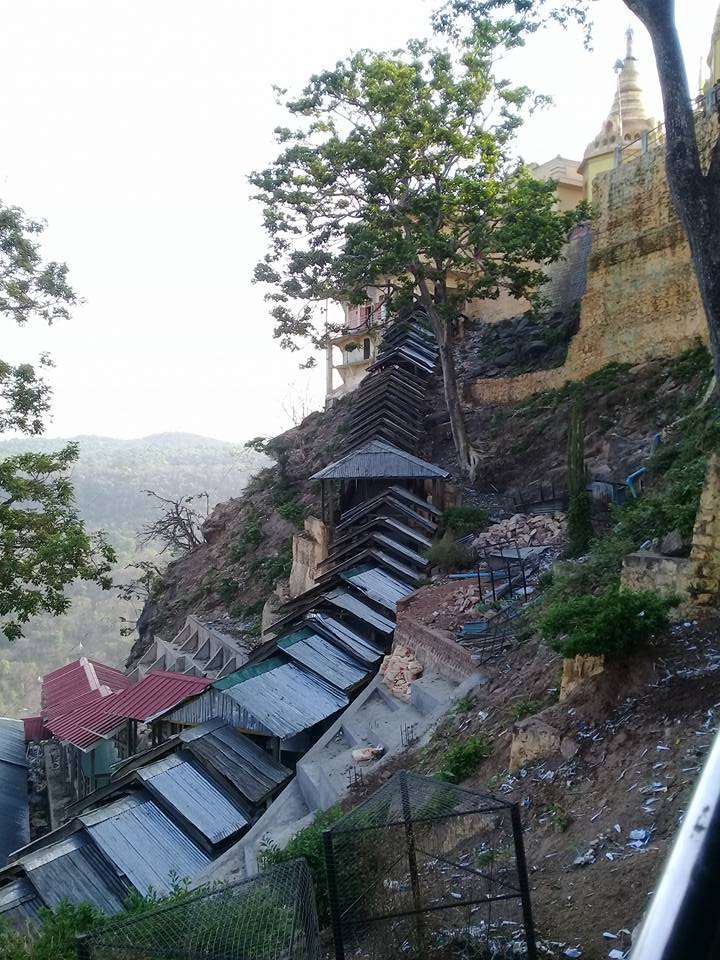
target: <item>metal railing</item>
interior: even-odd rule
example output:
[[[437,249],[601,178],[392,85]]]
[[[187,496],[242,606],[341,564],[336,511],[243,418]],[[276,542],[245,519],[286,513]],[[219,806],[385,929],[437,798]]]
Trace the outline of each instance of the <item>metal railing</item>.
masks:
[[[637,158],[648,154],[657,147],[664,145],[666,139],[664,125],[661,121],[657,126],[626,143],[620,144],[615,148],[615,167],[620,166]],[[720,112],[720,82],[692,101],[696,118],[704,118]]]

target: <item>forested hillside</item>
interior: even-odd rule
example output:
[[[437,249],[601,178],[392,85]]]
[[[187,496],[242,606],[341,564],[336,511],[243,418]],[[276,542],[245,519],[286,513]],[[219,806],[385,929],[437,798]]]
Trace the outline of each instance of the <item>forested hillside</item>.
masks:
[[[80,446],[80,458],[72,472],[78,508],[89,529],[103,529],[119,555],[114,578],[121,583],[134,575],[129,566],[141,559],[154,558],[153,546],[138,547],[136,532],[158,514],[158,504],[144,492],[149,489],[169,498],[208,492],[210,510],[217,503],[239,494],[249,479],[266,461],[262,456],[233,444],[192,434],[170,433],[129,440],[92,436],[70,438]],[[115,591],[103,591],[91,583],[78,583],[71,588],[72,605],[67,614],[59,618],[44,616],[36,619],[25,628],[25,637],[13,644],[0,639],[0,715],[18,715],[37,706],[39,676],[75,656],[86,655],[120,666],[126,658],[133,639],[121,635],[122,619],[134,620],[142,604],[122,600]],[[23,438],[0,442],[0,457],[27,450],[38,452],[60,449],[69,439]]]

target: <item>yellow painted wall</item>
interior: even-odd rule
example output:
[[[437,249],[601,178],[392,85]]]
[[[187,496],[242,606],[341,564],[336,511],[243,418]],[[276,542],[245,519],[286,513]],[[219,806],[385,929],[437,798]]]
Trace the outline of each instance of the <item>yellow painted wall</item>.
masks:
[[[603,173],[614,168],[615,164],[615,156],[613,152],[589,158],[586,163],[583,174],[585,181],[585,191],[587,200],[592,202],[593,190],[593,180],[598,174]]]

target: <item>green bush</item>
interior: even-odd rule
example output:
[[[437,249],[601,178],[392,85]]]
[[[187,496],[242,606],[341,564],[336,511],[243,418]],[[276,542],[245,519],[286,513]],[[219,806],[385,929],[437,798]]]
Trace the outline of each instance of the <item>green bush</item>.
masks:
[[[316,895],[318,914],[321,926],[325,926],[330,920],[329,900],[322,833],[344,815],[338,805],[317,815],[314,822],[297,833],[283,850],[272,843],[266,843],[260,848],[259,859],[261,867],[280,863],[299,858],[303,858],[307,861],[313,880]]]
[[[473,532],[487,529],[490,515],[486,509],[467,505],[447,508],[443,514],[443,525],[446,531],[452,532],[457,538]]]
[[[23,935],[14,932],[10,927],[0,924],[0,960],[76,960],[76,938],[79,934],[86,933],[99,928],[108,919],[89,904],[73,904],[65,901],[53,910],[41,907],[40,916],[42,923],[39,931]]]
[[[512,716],[515,721],[519,721],[529,716],[536,714],[541,709],[542,705],[540,702],[528,699],[522,699],[513,704],[512,709]]]
[[[552,605],[545,614],[540,623],[541,634],[551,647],[568,659],[578,655],[604,655],[609,658],[618,658],[634,652],[643,646],[655,635],[667,627],[669,610],[679,602],[678,597],[663,597],[651,591],[628,591],[614,586],[599,595],[585,595]]]
[[[443,537],[435,542],[429,549],[427,553],[428,560],[432,566],[437,567],[443,572],[449,572],[469,567],[473,561],[473,554],[466,546],[457,542],[451,533],[447,532]]]
[[[464,780],[476,771],[483,759],[487,758],[491,752],[489,742],[486,738],[474,736],[463,742],[457,743],[447,749],[441,758],[441,766],[436,778],[452,783],[458,783]]]

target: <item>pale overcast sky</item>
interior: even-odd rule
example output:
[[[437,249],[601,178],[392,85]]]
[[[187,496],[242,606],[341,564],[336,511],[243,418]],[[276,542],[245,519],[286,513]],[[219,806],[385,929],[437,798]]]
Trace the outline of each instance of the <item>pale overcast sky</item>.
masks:
[[[51,375],[56,394],[48,435],[100,434],[129,437],[180,429],[237,441],[287,428],[288,393],[321,397],[324,383],[323,365],[308,373],[298,372],[296,359],[281,352],[271,335],[261,290],[250,283],[251,271],[264,246],[257,206],[250,202],[246,175],[273,157],[272,128],[283,119],[273,103],[272,84],[296,88],[312,73],[359,46],[391,47],[426,31],[432,0],[134,0],[0,0],[0,197],[47,221],[46,254],[69,263],[73,284],[86,301],[71,320],[49,330],[37,324],[20,331],[4,327],[2,359],[27,360],[48,349],[58,365]],[[613,64],[623,53],[629,16],[621,0],[597,0],[594,51],[587,53],[574,31],[543,32],[512,61],[513,78],[554,97],[554,106],[532,120],[520,136],[524,159],[541,162],[559,153],[578,158],[609,110],[614,90]],[[677,13],[693,89],[707,51],[718,0],[682,0]],[[637,47],[650,103],[659,114],[659,98],[649,43],[638,24]]]

